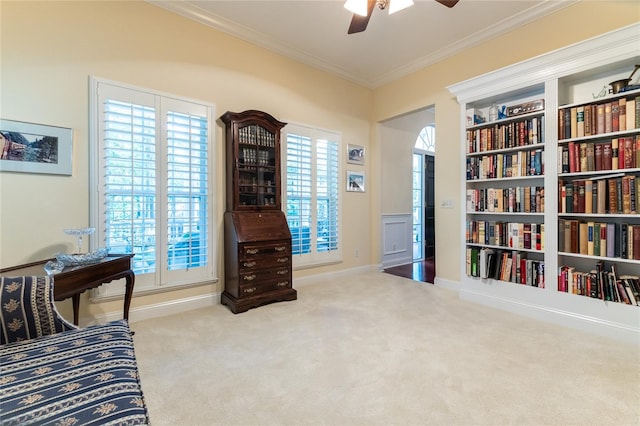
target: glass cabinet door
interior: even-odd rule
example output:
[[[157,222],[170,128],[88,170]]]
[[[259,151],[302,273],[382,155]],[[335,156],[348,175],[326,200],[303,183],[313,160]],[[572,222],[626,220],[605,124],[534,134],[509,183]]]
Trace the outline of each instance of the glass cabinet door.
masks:
[[[238,151],[237,160],[239,207],[276,206],[276,165],[276,134],[259,125],[252,124],[238,128]]]

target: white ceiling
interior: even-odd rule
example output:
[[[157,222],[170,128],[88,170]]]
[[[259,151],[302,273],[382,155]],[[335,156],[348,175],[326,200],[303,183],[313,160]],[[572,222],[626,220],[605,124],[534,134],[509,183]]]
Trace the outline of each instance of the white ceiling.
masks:
[[[390,82],[488,39],[501,34],[572,4],[577,0],[461,0],[452,10],[432,0],[415,0],[415,5],[393,15],[375,8],[366,32],[348,35],[346,31],[353,15],[343,7],[344,0],[299,0],[279,1],[263,0],[253,1],[245,0],[225,1],[205,0],[146,0],[150,3],[230,34],[259,46],[371,88]]]

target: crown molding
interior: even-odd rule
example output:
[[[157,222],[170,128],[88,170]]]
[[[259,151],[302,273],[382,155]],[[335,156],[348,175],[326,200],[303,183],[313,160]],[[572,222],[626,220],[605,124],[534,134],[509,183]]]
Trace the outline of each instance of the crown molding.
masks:
[[[508,92],[517,88],[541,84],[550,79],[558,78],[587,69],[614,63],[636,57],[638,52],[637,48],[640,42],[640,23],[636,23],[538,56],[447,87],[461,103],[473,101],[497,93]]]
[[[208,12],[197,6],[187,1],[144,0],[148,3],[177,14],[225,33],[270,51],[295,60],[361,85],[369,87],[369,82],[352,74],[340,67],[326,62],[314,56],[288,45],[284,44],[265,34],[227,19],[221,16]]]
[[[530,8],[515,15],[477,32],[456,42],[443,47],[434,53],[398,68],[388,73],[384,74],[374,81],[369,82],[371,87],[375,88],[393,81],[434,64],[454,55],[527,24],[574,4],[580,0],[558,1],[547,0],[544,4]]]
[[[162,0],[144,0],[148,3],[172,12],[268,50],[366,87],[372,89],[376,88],[394,81],[486,41],[578,2],[579,0],[556,1],[548,0],[541,5],[535,6],[475,33],[459,41],[443,47],[434,53],[388,72],[377,77],[369,78],[354,74],[335,64],[328,63],[317,57],[285,44],[265,34],[227,19],[221,16],[208,12],[188,1]]]

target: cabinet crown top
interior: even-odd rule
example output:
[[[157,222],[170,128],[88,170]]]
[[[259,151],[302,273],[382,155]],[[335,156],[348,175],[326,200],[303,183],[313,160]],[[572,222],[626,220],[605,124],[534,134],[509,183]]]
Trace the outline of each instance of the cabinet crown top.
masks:
[[[265,120],[275,125],[279,128],[284,127],[287,123],[278,120],[270,114],[262,111],[256,110],[247,110],[239,113],[228,111],[226,112],[219,118],[227,125],[232,122],[238,122],[256,120]]]

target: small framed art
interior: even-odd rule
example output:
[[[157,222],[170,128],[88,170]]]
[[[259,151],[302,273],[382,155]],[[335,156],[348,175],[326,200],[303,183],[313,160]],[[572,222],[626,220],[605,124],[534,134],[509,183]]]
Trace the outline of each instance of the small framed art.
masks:
[[[0,119],[0,171],[68,175],[72,175],[72,129],[8,120]]]
[[[364,172],[347,171],[347,185],[346,190],[349,192],[365,192],[365,177]]]
[[[347,162],[351,164],[364,165],[365,155],[364,147],[359,145],[347,144]]]

